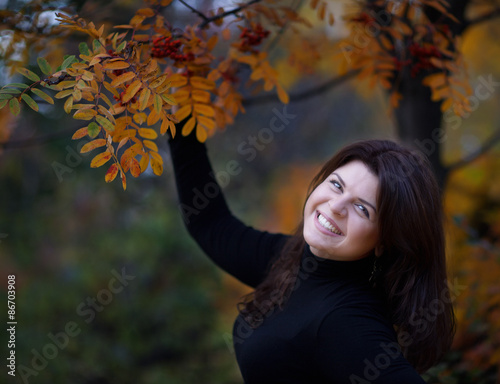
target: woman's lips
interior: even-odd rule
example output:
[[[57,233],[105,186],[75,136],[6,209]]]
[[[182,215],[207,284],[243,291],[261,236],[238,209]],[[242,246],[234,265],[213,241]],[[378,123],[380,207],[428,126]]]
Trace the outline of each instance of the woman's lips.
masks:
[[[316,210],[315,221],[315,225],[321,232],[331,236],[344,236],[343,232],[340,229],[333,219],[322,213]]]

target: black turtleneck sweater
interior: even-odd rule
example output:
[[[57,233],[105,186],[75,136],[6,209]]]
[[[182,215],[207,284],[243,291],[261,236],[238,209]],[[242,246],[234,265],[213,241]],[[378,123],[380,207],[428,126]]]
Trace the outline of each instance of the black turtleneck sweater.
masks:
[[[302,258],[298,281],[284,308],[265,316],[263,323],[256,328],[251,328],[240,315],[236,320],[233,331],[233,340],[237,359],[245,384],[307,384],[311,383],[404,384],[420,384],[425,383],[399,351],[396,335],[385,313],[383,303],[372,290],[368,282],[373,262],[370,258],[353,261],[337,261],[315,257],[306,244]],[[255,287],[263,280],[272,262],[278,255],[288,236],[259,231],[247,226],[232,215],[216,182],[204,146],[191,137],[170,140],[170,144],[181,209],[184,221],[190,233],[207,255],[224,270],[249,286]]]

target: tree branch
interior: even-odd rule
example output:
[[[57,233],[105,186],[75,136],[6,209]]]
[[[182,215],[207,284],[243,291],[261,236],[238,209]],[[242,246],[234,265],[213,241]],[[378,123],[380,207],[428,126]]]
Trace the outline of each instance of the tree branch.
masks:
[[[233,9],[214,16],[209,18],[205,16],[203,23],[198,27],[201,29],[205,28],[208,24],[217,20],[222,19],[232,14],[236,14],[242,10],[255,3],[257,3],[261,1],[262,0],[251,0],[251,1],[238,7]]]
[[[39,145],[71,136],[76,129],[72,128],[26,139],[11,140],[4,142],[0,142],[0,149],[16,149]],[[338,76],[315,88],[310,89],[303,92],[290,95],[290,102],[295,102],[319,95],[330,90],[334,87],[341,84],[358,74],[360,70],[353,70],[343,75]],[[273,94],[263,96],[259,96],[243,100],[243,105],[246,106],[260,105],[272,102],[279,102],[278,97]]]
[[[463,24],[463,28],[461,29],[465,30],[468,27],[493,19],[500,16],[500,8],[496,8],[490,12],[470,20],[468,20]]]
[[[458,169],[470,163],[478,158],[487,152],[495,146],[500,142],[500,127],[496,132],[492,134],[490,138],[487,139],[485,144],[481,148],[458,161],[446,167],[446,173],[449,173]]]
[[[331,79],[325,83],[317,87],[298,93],[290,95],[290,102],[296,102],[304,100],[321,94],[328,91],[334,87],[350,79],[359,73],[359,70],[353,70],[345,74]],[[273,94],[268,94],[268,95],[249,98],[243,100],[243,105],[247,107],[247,106],[251,106],[265,104],[271,102],[280,102],[277,96]]]
[[[179,0],[181,4],[185,5],[185,6],[204,20],[204,23],[208,23],[210,22],[208,17],[200,11],[188,4],[183,0]]]

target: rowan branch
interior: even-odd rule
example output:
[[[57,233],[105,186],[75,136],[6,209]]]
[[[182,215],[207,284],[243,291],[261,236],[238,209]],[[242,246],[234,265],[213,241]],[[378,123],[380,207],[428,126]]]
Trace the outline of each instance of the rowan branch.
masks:
[[[4,142],[0,142],[0,149],[16,149],[39,145],[71,136],[75,132],[74,127],[56,132],[27,139],[12,140]],[[353,70],[343,75],[336,77],[317,87],[296,94],[290,95],[290,102],[298,102],[324,93],[350,79],[359,73],[359,70]],[[280,102],[277,96],[273,94],[271,95],[259,96],[243,100],[243,105],[247,107],[249,106],[260,105],[272,102]]]
[[[488,138],[485,143],[481,148],[477,150],[460,160],[446,167],[445,171],[448,173],[456,170],[472,162],[490,150],[497,145],[500,141],[500,128]]]
[[[260,2],[262,0],[252,0],[247,3],[228,11],[226,11],[220,14],[218,14],[212,17],[204,17],[204,21],[202,23],[199,27],[201,29],[205,28],[208,24],[217,20],[225,18],[225,17],[233,14],[235,15],[239,12],[253,4],[256,3]]]
[[[317,87],[301,92],[290,95],[290,102],[296,102],[304,100],[324,93],[339,85],[357,75],[361,70],[351,70],[345,74],[331,79],[325,83]],[[263,96],[257,96],[252,98],[248,98],[243,100],[243,104],[245,107],[249,106],[260,105],[265,104],[271,102],[280,102],[277,96],[273,94]]]

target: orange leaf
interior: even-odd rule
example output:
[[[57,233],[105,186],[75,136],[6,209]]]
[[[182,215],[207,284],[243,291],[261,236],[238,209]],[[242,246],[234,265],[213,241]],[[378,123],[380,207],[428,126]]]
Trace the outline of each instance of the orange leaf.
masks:
[[[128,86],[124,94],[122,99],[122,103],[126,103],[132,99],[135,96],[142,86],[142,84],[140,80],[136,80]]]
[[[139,128],[138,131],[139,135],[144,138],[153,140],[157,138],[158,134],[157,133],[154,129],[148,128]]]
[[[96,168],[101,166],[111,159],[112,155],[109,151],[110,150],[106,150],[106,151],[95,156],[92,160],[90,165],[92,168]]]
[[[190,79],[190,84],[195,88],[207,90],[210,90],[215,88],[215,83],[202,77],[198,76],[192,76]]]
[[[195,112],[206,116],[210,116],[211,117],[215,115],[215,113],[214,109],[210,106],[205,104],[195,103],[194,106],[194,110]]]
[[[163,160],[159,154],[155,152],[150,152],[151,158],[151,166],[153,170],[154,173],[158,176],[160,176],[163,172]]]
[[[80,151],[81,153],[85,153],[90,151],[96,148],[106,145],[106,140],[104,139],[96,139],[86,144],[82,147]]]
[[[182,135],[185,136],[189,135],[192,131],[194,128],[196,124],[196,121],[194,117],[191,117],[182,128]]]
[[[202,125],[209,130],[211,130],[215,128],[216,124],[214,120],[210,118],[203,116],[198,116],[197,119],[198,123]]]
[[[108,183],[114,180],[116,177],[118,173],[119,169],[118,164],[115,163],[111,165],[105,175],[105,181]]]
[[[288,104],[289,102],[289,96],[287,92],[278,84],[276,86],[278,97],[283,104]]]
[[[129,161],[129,166],[130,172],[133,177],[138,177],[141,173],[141,168],[139,163],[136,159],[132,157]]]
[[[82,138],[88,134],[87,127],[86,127],[78,129],[73,135],[72,138],[73,140]]]
[[[103,65],[103,69],[108,70],[116,70],[125,69],[131,66],[131,65],[125,61],[121,60],[118,61],[109,62]]]
[[[121,176],[122,184],[123,189],[126,190],[126,178],[125,173],[121,172]]]
[[[143,142],[144,146],[156,152],[158,152],[158,148],[155,142],[148,140],[144,140]]]
[[[188,104],[180,108],[175,114],[175,118],[179,121],[181,121],[188,117],[191,113],[192,109],[192,105]]]
[[[196,131],[196,136],[199,142],[205,142],[207,138],[207,134],[206,130],[203,126],[199,125],[198,124]]]
[[[197,89],[193,89],[192,93],[191,94],[193,100],[197,102],[206,103],[210,102],[210,93],[206,91]]]
[[[114,87],[115,87],[123,83],[131,80],[135,78],[136,76],[136,74],[132,72],[127,72],[117,77],[111,82],[111,86]]]
[[[149,164],[149,154],[145,153],[144,152],[141,156],[141,159],[139,163],[141,171],[141,173],[146,171],[147,168]]]
[[[445,85],[446,83],[446,75],[443,73],[437,73],[425,77],[422,81],[422,84],[428,86],[432,88],[437,88]]]

